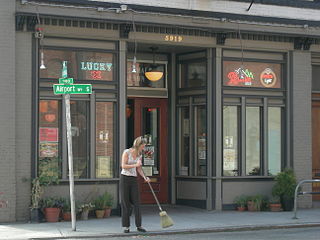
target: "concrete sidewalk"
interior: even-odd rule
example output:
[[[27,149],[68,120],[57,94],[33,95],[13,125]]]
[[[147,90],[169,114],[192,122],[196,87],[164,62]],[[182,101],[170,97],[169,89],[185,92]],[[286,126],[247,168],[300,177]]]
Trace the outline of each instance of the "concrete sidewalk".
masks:
[[[224,211],[220,212],[216,211],[209,211],[182,206],[165,206],[164,208],[175,223],[173,227],[166,229],[162,229],[160,225],[160,218],[158,214],[158,210],[156,206],[144,206],[142,210],[143,220],[143,225],[148,231],[148,235],[173,234],[187,232],[210,232],[233,231],[262,229],[303,227],[320,226],[320,209],[306,209],[298,210],[298,219],[292,219],[294,212],[250,212]],[[120,217],[114,216],[106,219],[91,219],[84,221],[77,221],[77,232],[71,231],[71,222],[45,223],[26,223],[0,224],[0,239],[56,239],[80,237],[80,238],[101,237],[108,237],[125,235],[122,232]],[[137,235],[136,228],[131,226],[131,232],[129,236]],[[131,220],[134,226],[134,219],[132,216]]]

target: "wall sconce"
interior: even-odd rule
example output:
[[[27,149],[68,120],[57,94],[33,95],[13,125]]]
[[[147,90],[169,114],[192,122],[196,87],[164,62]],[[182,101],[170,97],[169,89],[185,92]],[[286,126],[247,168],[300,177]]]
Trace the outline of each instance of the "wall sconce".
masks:
[[[163,76],[163,72],[162,72],[157,69],[157,65],[155,63],[155,51],[159,48],[155,47],[151,47],[150,49],[152,50],[153,54],[153,62],[150,67],[149,67],[145,73],[146,78],[151,81],[156,81],[160,80]]]

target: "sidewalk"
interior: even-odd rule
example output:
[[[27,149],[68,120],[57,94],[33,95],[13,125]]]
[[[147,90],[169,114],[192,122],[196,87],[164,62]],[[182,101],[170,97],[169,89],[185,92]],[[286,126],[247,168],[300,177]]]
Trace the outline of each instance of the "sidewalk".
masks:
[[[173,234],[184,232],[211,232],[250,230],[261,229],[303,227],[320,226],[320,209],[302,209],[298,210],[298,219],[292,219],[294,212],[263,212],[211,211],[182,206],[165,206],[164,208],[175,223],[173,227],[166,229],[162,229],[160,225],[160,218],[158,214],[158,210],[156,206],[144,206],[142,210],[143,221],[143,225],[148,231],[149,235]],[[125,235],[122,232],[120,217],[115,216],[105,219],[92,219],[84,221],[76,221],[77,231],[73,232],[71,229],[71,222],[45,223],[26,223],[0,224],[0,239],[56,239],[76,237],[86,238],[95,237],[108,237]],[[131,226],[131,232],[129,236],[137,235],[136,228]],[[134,219],[132,216],[131,220],[134,226]]]

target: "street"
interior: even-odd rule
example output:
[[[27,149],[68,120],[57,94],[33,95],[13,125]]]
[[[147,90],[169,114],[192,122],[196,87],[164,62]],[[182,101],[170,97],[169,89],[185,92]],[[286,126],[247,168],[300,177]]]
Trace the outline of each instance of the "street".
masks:
[[[318,240],[320,233],[320,228],[313,227],[311,228],[298,228],[284,229],[268,230],[254,231],[232,232],[208,233],[184,234],[169,235],[153,236],[136,236],[120,237],[116,237],[106,238],[108,237],[100,238],[90,238],[90,240],[112,239],[113,240],[131,240],[135,239],[140,240],[184,240],[188,239],[205,240],[212,240],[210,239],[219,240],[267,240],[271,239],[278,240],[299,240],[303,239],[314,240]],[[72,240],[76,240],[76,238]]]

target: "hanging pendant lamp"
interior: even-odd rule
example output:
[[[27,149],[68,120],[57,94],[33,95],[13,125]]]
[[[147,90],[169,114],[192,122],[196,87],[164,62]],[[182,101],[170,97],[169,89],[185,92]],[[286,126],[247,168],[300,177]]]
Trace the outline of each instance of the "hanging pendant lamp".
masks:
[[[158,70],[157,67],[157,65],[155,63],[155,51],[159,48],[155,47],[151,47],[150,49],[152,50],[153,54],[153,62],[150,66],[145,73],[146,78],[151,81],[155,81],[153,82],[160,80],[163,76],[163,72]]]

